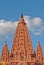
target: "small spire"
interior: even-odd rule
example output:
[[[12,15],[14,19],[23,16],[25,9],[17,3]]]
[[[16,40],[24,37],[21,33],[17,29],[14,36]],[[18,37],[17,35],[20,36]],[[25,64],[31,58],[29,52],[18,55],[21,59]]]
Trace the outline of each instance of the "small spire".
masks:
[[[40,41],[38,41],[38,46],[40,46]]]
[[[37,48],[41,48],[40,41],[38,41],[38,45]]]
[[[8,49],[7,44],[7,42],[5,42],[3,47],[2,50],[6,49],[4,48]]]
[[[5,41],[4,46],[7,46],[7,41]]]
[[[23,12],[21,15],[21,18],[23,18]]]

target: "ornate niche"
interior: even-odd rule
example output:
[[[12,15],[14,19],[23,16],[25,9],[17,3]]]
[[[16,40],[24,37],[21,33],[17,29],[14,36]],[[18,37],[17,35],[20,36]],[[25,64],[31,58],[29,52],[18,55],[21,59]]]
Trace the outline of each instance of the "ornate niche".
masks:
[[[20,60],[23,61],[24,61],[24,52],[20,52]]]

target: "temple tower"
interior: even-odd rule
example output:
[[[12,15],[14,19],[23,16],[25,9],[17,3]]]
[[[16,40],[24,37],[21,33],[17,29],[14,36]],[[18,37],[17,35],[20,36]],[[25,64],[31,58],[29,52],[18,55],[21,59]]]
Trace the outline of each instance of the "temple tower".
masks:
[[[40,45],[40,42],[38,42],[38,47],[37,45],[36,53],[33,49],[32,44],[30,37],[30,32],[29,34],[28,29],[23,17],[23,14],[22,14],[18,23],[15,34],[14,33],[14,37],[11,50],[10,53],[9,53],[7,45],[7,43],[5,41],[4,47],[2,49],[2,55],[0,59],[0,65],[40,65],[44,65],[44,58],[42,54],[42,49]],[[4,64],[2,64],[2,63],[3,63]]]
[[[2,49],[2,58],[1,56],[2,62],[8,62],[9,60],[9,53],[6,41],[5,44],[3,48]]]
[[[40,45],[40,42],[38,42],[38,45],[36,51],[36,62],[42,63],[43,60],[42,49]]]
[[[21,15],[19,22],[17,26],[16,31],[14,36],[13,45],[12,43],[12,48],[11,52],[12,52],[14,57],[14,61],[16,61],[20,64],[17,65],[23,64],[24,61],[25,62],[24,65],[26,65],[26,61],[28,65],[30,61],[31,63],[31,54],[33,54],[33,50],[31,41],[29,31],[28,33],[28,29],[24,20],[23,15]],[[22,63],[20,63],[21,61]]]

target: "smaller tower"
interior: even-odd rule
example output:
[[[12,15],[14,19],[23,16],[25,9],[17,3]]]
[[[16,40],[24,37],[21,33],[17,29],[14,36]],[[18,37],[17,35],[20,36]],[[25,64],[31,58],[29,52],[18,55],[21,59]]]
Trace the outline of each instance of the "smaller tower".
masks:
[[[36,61],[40,63],[42,63],[42,59],[43,57],[42,53],[42,49],[40,45],[40,42],[38,42],[38,45],[36,51]]]
[[[8,62],[9,60],[9,53],[7,45],[7,42],[5,42],[4,47],[2,49],[2,62]]]

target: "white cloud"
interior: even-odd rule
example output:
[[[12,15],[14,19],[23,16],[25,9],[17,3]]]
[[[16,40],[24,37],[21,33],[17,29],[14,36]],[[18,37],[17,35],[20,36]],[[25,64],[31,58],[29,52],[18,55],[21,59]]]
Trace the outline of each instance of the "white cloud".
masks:
[[[36,26],[37,26],[41,25],[42,19],[40,17],[36,17],[32,19],[32,23]]]
[[[42,19],[39,17],[35,17],[31,19],[31,17],[29,16],[24,16],[25,22],[26,22],[29,29],[29,31],[33,32],[35,35],[39,35],[42,34],[43,30],[44,32],[44,27]]]
[[[42,31],[44,31],[44,28],[42,20],[40,17],[36,17],[32,18],[29,16],[24,16],[24,19],[27,24],[29,31],[33,32],[36,36],[37,35],[42,34]],[[3,37],[7,37],[8,39],[8,35],[13,34],[17,26],[18,21],[14,21],[10,22],[12,21],[0,20],[0,38]]]
[[[15,21],[11,22],[11,21],[0,20],[0,39],[3,38],[10,38],[8,36],[14,33],[15,30],[17,25],[17,21],[13,22]]]

